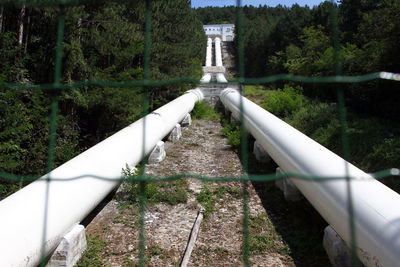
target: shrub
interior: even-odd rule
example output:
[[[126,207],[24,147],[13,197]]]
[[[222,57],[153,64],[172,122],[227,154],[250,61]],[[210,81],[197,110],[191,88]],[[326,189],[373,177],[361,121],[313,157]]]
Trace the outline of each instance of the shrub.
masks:
[[[324,146],[336,151],[340,146],[339,142],[340,134],[340,126],[337,114],[336,106],[314,101],[308,102],[290,116],[286,118],[287,122],[300,131]]]
[[[264,98],[261,104],[262,107],[268,111],[281,118],[289,115],[301,108],[306,102],[306,98],[301,94],[303,88],[299,87],[294,88],[287,85],[285,85],[283,89],[274,90],[270,90],[266,91]]]
[[[215,109],[208,105],[203,102],[196,102],[196,103],[191,113],[192,118],[195,119],[201,119],[210,120],[215,122],[219,122],[221,116],[215,110]]]
[[[238,153],[240,149],[240,127],[237,122],[232,122],[230,123],[225,123],[224,127],[222,131],[223,133],[227,138],[227,143],[232,147],[234,151]]]
[[[0,200],[1,200],[7,197],[13,193],[19,190],[20,188],[20,186],[16,184],[11,184],[3,183],[5,184],[0,183]],[[1,183],[1,179],[0,181]]]

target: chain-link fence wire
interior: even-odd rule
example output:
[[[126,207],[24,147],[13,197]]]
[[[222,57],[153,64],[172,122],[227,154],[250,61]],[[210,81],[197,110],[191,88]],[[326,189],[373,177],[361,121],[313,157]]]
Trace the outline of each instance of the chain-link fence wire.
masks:
[[[89,86],[118,87],[122,89],[132,87],[144,87],[144,92],[142,99],[142,114],[144,118],[143,135],[145,139],[146,121],[145,117],[149,112],[149,88],[186,83],[198,83],[199,79],[191,77],[182,77],[165,80],[150,80],[151,15],[150,0],[144,0],[146,5],[145,16],[144,65],[144,76],[142,80],[126,81],[119,82],[103,80],[91,80],[66,83],[61,83],[64,32],[65,20],[65,7],[84,5],[90,0],[36,0],[31,1],[13,0],[9,1],[1,1],[0,5],[39,7],[58,7],[58,20],[55,59],[54,78],[53,83],[43,84],[0,83],[0,90],[44,90],[52,92],[51,97],[51,106],[47,163],[47,173],[54,169],[54,155],[56,139],[58,104],[58,96],[60,91]],[[139,183],[140,192],[139,201],[140,205],[139,262],[140,267],[145,265],[145,240],[144,219],[146,203],[146,185],[150,182],[168,182],[180,179],[192,178],[210,182],[225,182],[242,181],[243,209],[243,242],[242,251],[243,261],[246,266],[250,266],[249,253],[249,230],[248,181],[255,181],[265,182],[288,177],[315,181],[335,179],[345,179],[347,183],[347,189],[349,220],[352,250],[352,262],[355,267],[359,265],[356,252],[357,245],[356,241],[352,195],[349,176],[343,177],[320,177],[295,173],[270,174],[266,175],[247,175],[248,169],[248,144],[247,133],[244,123],[244,116],[243,103],[241,98],[240,107],[241,160],[245,175],[238,177],[211,177],[187,173],[182,173],[165,177],[146,177],[142,167],[138,169],[142,171],[136,177],[121,177],[121,181]],[[272,83],[278,81],[289,81],[307,83],[337,83],[337,97],[341,131],[342,148],[345,161],[350,161],[350,149],[347,131],[347,124],[343,89],[339,84],[348,83],[359,83],[378,79],[400,81],[400,74],[385,72],[379,72],[354,76],[341,76],[341,66],[338,21],[338,7],[335,0],[331,0],[331,20],[332,24],[335,70],[335,76],[319,77],[309,77],[286,74],[280,74],[257,78],[245,78],[244,70],[243,19],[242,0],[236,0],[236,17],[237,59],[238,77],[228,80],[243,85]],[[47,183],[46,187],[45,210],[43,229],[42,253],[45,251],[47,206],[48,202],[50,176],[46,176]],[[33,181],[39,178],[35,176],[21,176],[8,173],[0,172],[2,178],[12,181]],[[377,179],[393,176],[399,176],[399,172],[396,168],[375,172],[373,176]],[[81,176],[68,178],[61,180],[66,182],[86,177],[114,181],[115,179],[86,174]],[[145,166],[145,150],[143,141],[141,166]],[[42,255],[41,267],[45,265],[46,255]],[[131,1],[113,0],[109,2],[126,3]],[[348,165],[345,170],[348,174]]]

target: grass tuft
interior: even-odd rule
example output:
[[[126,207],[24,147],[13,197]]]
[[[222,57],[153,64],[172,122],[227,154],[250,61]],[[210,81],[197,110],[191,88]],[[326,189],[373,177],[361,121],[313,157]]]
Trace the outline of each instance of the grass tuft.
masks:
[[[210,120],[215,122],[219,122],[221,117],[221,115],[211,106],[203,102],[196,102],[196,103],[191,113],[192,118],[195,119],[201,119]]]
[[[100,234],[96,234],[98,235],[87,235],[87,248],[82,257],[75,266],[80,267],[85,267],[89,266],[94,267],[100,267],[104,266],[103,257],[102,258],[103,254],[105,248],[107,244],[101,237]]]

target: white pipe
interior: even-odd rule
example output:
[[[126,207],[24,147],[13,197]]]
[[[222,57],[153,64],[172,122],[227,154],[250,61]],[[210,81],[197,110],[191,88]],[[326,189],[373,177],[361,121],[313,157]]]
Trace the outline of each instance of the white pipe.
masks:
[[[216,75],[216,79],[218,83],[227,83],[228,81],[226,79],[224,74],[222,73],[217,73]]]
[[[207,67],[211,67],[212,65],[212,39],[210,38],[209,37],[207,42],[206,59],[206,65]]]
[[[206,67],[211,67],[212,65],[212,39],[210,38],[208,38],[207,42],[206,59]],[[212,75],[209,73],[205,73],[202,78],[201,77],[200,83],[208,83],[211,81]]]
[[[45,226],[45,251],[46,255],[56,247],[63,236],[75,225],[83,219],[118,185],[122,170],[126,165],[135,166],[142,158],[142,148],[144,143],[145,153],[148,154],[154,148],[155,144],[169,133],[175,125],[184,119],[185,115],[193,109],[195,102],[204,99],[201,91],[197,89],[188,92],[125,128],[52,171],[48,174],[8,197],[0,202],[0,266],[34,266],[39,264],[43,239],[43,230]],[[47,198],[45,177],[48,176],[55,180],[49,183],[48,194]],[[112,179],[112,181],[107,181],[90,177],[94,175]],[[62,180],[75,177],[81,177],[80,179],[68,181]],[[146,128],[145,136],[143,136],[144,124]],[[47,216],[44,214],[47,202]],[[43,221],[47,217],[46,225]]]
[[[221,92],[220,98],[223,103],[238,119],[240,115],[240,102],[242,98],[245,125],[248,130],[281,168],[287,172],[292,172],[317,176],[346,177],[346,164],[348,168],[347,172],[351,178],[350,186],[351,186],[357,242],[360,254],[364,254],[360,258],[366,266],[398,266],[400,259],[400,195],[332,152],[265,110],[240,95],[238,91],[228,88]],[[349,245],[351,241],[347,194],[347,184],[345,180],[310,181],[298,179],[291,179],[292,181],[315,208],[345,241]]]
[[[216,61],[216,65],[217,67],[222,66],[223,66],[222,62],[221,45],[221,39],[218,37],[216,37],[215,40],[215,49]]]
[[[205,83],[209,83],[211,81],[212,75],[209,73],[205,73],[207,74],[204,74],[200,81],[200,83],[204,84]]]
[[[223,65],[222,61],[221,46],[221,39],[218,37],[216,37],[215,40],[215,46],[216,62],[216,66],[218,67],[222,67]],[[222,73],[217,73],[216,75],[216,79],[218,83],[227,83],[227,81],[224,74]]]

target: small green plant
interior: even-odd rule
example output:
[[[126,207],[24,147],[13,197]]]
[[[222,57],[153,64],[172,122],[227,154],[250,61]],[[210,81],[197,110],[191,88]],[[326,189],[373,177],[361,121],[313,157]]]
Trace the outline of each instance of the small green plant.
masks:
[[[215,196],[208,186],[204,185],[201,191],[197,197],[196,199],[204,208],[205,209],[204,216],[206,218],[212,213],[215,211],[214,205],[215,201]]]
[[[183,131],[182,136],[186,138],[191,137],[193,134],[192,130],[190,129]]]
[[[215,122],[219,122],[221,117],[219,113],[216,112],[214,108],[208,105],[203,102],[196,102],[196,103],[192,111],[191,115],[193,119],[201,119],[210,120]]]
[[[260,214],[257,216],[250,216],[249,220],[250,224],[250,229],[249,227],[250,235],[249,245],[250,247],[250,252],[253,254],[262,254],[266,252],[276,252],[285,255],[290,255],[290,248],[283,242],[282,238],[276,231],[274,226],[266,214]]]
[[[90,236],[92,235],[87,235],[87,248],[82,257],[75,266],[80,267],[85,267],[89,266],[94,267],[100,267],[104,266],[103,257],[103,252],[107,244],[101,237],[99,233],[96,235]]]
[[[167,151],[166,154],[167,152],[167,157],[177,158],[181,156],[180,155],[177,151]]]
[[[238,123],[236,122],[232,122],[228,123],[225,123],[224,127],[222,131],[223,133],[227,138],[227,143],[232,147],[234,151],[238,153],[240,149],[240,127]]]
[[[242,190],[237,188],[227,187],[227,193],[231,195],[232,197],[237,198],[241,198],[243,197],[242,192]]]
[[[163,249],[156,246],[155,247],[151,247],[149,251],[149,254],[150,258],[154,256],[160,255],[163,254]]]
[[[188,185],[186,180],[182,179],[176,181],[170,182],[149,182],[145,184],[145,193],[148,203],[157,203],[162,202],[167,203],[173,205],[180,203],[186,203],[188,199],[186,189]],[[126,185],[129,193],[129,200],[131,204],[135,204],[139,203],[140,193],[140,183],[135,181],[135,177],[139,177],[139,173],[142,173],[141,169],[133,170],[127,166],[121,171],[125,178],[130,178]]]
[[[138,226],[138,221],[132,221],[130,217],[125,216],[125,210],[121,210],[123,211],[117,215],[113,220],[113,223],[121,223],[125,225],[123,226],[134,228]],[[137,211],[136,214],[132,213],[132,215],[134,215],[138,216],[138,215]]]
[[[220,186],[212,190],[208,185],[204,184],[202,189],[198,196],[197,195],[197,200],[205,209],[204,217],[206,218],[212,213],[215,211],[215,203],[216,203],[222,200],[228,194],[232,196],[232,197],[236,197],[241,196],[241,191],[237,189],[229,187],[225,185]]]

